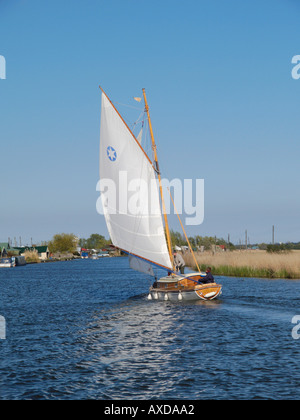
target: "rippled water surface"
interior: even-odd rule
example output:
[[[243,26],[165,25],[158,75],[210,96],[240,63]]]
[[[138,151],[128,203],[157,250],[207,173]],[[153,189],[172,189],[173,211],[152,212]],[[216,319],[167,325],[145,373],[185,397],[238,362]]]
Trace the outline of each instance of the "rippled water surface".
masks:
[[[147,292],[150,282],[140,274],[129,269],[127,257],[93,261],[89,260],[33,265],[11,269],[0,269],[0,315],[6,319],[6,340],[0,340],[0,399],[250,399],[254,398],[293,399],[300,398],[300,340],[292,339],[292,318],[299,313],[300,281],[247,279],[219,277],[217,281],[223,284],[223,296],[216,302],[178,303],[147,301]]]

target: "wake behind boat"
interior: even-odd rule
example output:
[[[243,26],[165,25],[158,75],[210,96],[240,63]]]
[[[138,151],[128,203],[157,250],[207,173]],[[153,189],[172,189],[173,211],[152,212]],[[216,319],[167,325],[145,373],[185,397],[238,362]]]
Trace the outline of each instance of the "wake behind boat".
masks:
[[[143,94],[147,119],[152,144],[153,158],[149,157],[139,141],[130,129],[102,88],[102,94],[100,141],[100,188],[103,211],[111,240],[115,247],[128,254],[131,268],[155,277],[155,266],[167,271],[168,275],[155,282],[155,286],[150,287],[149,298],[175,301],[182,300],[213,300],[220,295],[223,286],[213,283],[200,285],[202,274],[199,272],[183,276],[176,273],[172,250],[170,233],[166,211],[156,147],[145,90],[143,88]]]

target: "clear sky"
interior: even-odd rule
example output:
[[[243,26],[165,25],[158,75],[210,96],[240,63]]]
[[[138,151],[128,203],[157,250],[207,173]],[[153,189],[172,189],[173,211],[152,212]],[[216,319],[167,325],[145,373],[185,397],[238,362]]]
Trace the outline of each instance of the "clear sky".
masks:
[[[98,85],[105,89],[113,101],[133,105],[132,96],[141,96],[141,89],[146,87],[163,176],[167,178],[205,178],[205,220],[202,225],[186,229],[189,235],[209,235],[227,238],[228,232],[234,244],[243,239],[247,228],[250,242],[270,242],[273,224],[278,241],[300,241],[299,147],[300,125],[300,81],[292,78],[292,57],[300,54],[300,3],[296,0],[108,0],[0,0],[0,54],[6,58],[6,80],[0,80],[0,241],[22,236],[22,242],[49,240],[55,233],[66,232],[87,238],[92,232],[107,235],[104,219],[96,212],[101,94]],[[171,217],[171,228],[181,230],[176,219]]]

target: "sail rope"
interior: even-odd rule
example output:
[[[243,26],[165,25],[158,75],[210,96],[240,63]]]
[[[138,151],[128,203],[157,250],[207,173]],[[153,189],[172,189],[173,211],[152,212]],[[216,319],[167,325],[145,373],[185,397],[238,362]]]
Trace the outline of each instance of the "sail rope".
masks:
[[[123,106],[137,110],[139,110],[140,112],[141,108],[139,107],[137,107],[130,105],[117,102],[114,102],[115,104]]]
[[[144,111],[142,111],[142,112],[139,116],[137,120],[132,124],[132,132],[136,126],[141,122],[142,126],[143,129],[144,123]]]

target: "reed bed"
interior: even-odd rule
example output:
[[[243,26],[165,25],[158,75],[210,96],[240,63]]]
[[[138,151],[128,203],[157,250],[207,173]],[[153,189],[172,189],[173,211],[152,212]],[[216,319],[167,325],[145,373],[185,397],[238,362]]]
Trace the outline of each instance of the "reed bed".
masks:
[[[40,263],[40,258],[39,260],[38,252],[36,250],[32,250],[32,251],[27,250],[24,254],[26,262],[29,263]]]
[[[292,251],[288,253],[272,254],[259,250],[242,250],[244,251],[219,252],[213,253],[208,251],[201,253],[194,253],[201,271],[205,271],[207,266],[212,267],[213,274],[242,277],[284,278],[291,279],[300,279],[300,251]],[[194,260],[191,253],[188,252],[183,255],[187,266],[196,269]]]

